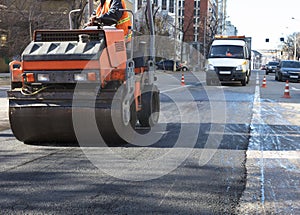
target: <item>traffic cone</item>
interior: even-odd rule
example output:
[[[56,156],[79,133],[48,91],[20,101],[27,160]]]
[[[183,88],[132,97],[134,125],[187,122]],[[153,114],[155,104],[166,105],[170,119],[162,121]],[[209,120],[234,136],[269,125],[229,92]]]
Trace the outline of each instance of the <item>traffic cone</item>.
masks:
[[[260,87],[264,88],[268,87],[266,85],[266,79],[265,75],[263,79],[262,86]]]
[[[289,82],[287,79],[286,82],[284,93],[283,98],[291,98],[289,91]]]
[[[182,72],[181,85],[184,86],[185,85],[184,74]]]

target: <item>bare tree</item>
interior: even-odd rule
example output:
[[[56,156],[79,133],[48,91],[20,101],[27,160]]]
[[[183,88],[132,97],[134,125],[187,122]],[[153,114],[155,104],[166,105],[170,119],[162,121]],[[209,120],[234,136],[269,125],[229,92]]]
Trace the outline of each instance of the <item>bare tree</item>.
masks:
[[[69,29],[69,23],[68,14],[70,10],[80,8],[84,8],[86,4],[86,0],[69,0],[59,1],[21,0],[1,0],[0,4],[7,6],[5,9],[1,11],[1,20],[2,20],[0,28],[6,29],[8,31],[7,44],[9,48],[8,54],[11,58],[14,56],[20,55],[32,38],[33,32],[38,29]],[[82,14],[80,14],[74,18],[75,23],[80,23],[82,18]]]
[[[170,33],[169,29],[173,26],[170,25],[171,21],[171,17],[168,16],[160,11],[159,12],[159,8],[154,8],[153,18],[154,22],[155,34],[156,38],[155,40],[156,60],[160,60],[162,58],[173,55],[174,51],[174,40],[170,40]],[[147,43],[149,43],[149,38],[144,37],[145,35],[149,35],[149,29],[146,12],[147,14],[146,7],[144,6],[137,11],[135,15],[136,19],[134,23],[135,23],[135,34],[136,38],[135,40],[137,44],[138,44],[140,40],[142,40]]]
[[[207,24],[206,28],[207,26],[206,37],[206,45],[205,50],[208,50],[205,52],[205,56],[206,58],[209,50],[209,48],[210,48],[214,38],[218,31],[219,22],[222,20],[216,19],[211,19]]]
[[[287,53],[287,58],[292,60],[295,52],[296,51],[296,59],[299,59],[300,45],[300,33],[295,32],[295,33],[292,34],[288,36],[286,41],[283,41],[282,51],[285,53]],[[296,49],[295,48],[296,45]]]

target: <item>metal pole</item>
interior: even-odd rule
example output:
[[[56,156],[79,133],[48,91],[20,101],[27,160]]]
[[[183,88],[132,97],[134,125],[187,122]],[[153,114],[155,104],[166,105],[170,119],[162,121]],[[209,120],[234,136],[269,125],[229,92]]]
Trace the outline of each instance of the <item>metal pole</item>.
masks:
[[[227,9],[227,0],[223,0],[223,24],[224,28],[222,32],[223,35],[226,31],[226,23]]]
[[[70,30],[74,29],[73,28],[72,21],[72,14],[75,13],[79,12],[82,10],[80,9],[74,9],[76,10],[71,10],[69,13],[69,20]]]
[[[178,1],[175,1],[175,24],[174,35],[175,33],[174,38],[174,60],[173,71],[176,71],[176,49],[177,33],[177,28],[178,12],[177,10],[178,6],[177,8]]]
[[[294,59],[295,61],[297,57],[296,53],[297,55],[296,51],[297,53],[297,33],[293,33],[295,34],[294,37]],[[294,17],[290,18],[295,21],[296,21],[298,20]]]
[[[150,48],[149,53],[148,68],[149,72],[147,72],[148,76],[148,84],[153,84],[155,80],[154,74],[155,70],[155,57],[156,53],[155,48],[155,29],[153,17],[152,4],[152,0],[147,0],[147,13],[149,22],[150,32]]]
[[[206,35],[207,31],[206,33],[207,28],[206,30],[207,26],[207,19],[208,18],[204,17],[204,28],[203,43],[203,56],[205,60],[206,56]]]
[[[152,60],[156,60],[154,59],[155,55],[155,36],[154,38],[155,33],[153,17],[152,6],[152,2],[151,0],[147,0],[147,10],[149,23],[150,29],[150,48],[149,53],[151,61]]]
[[[91,16],[94,10],[93,0],[89,0],[88,3],[88,12],[89,16]]]
[[[29,14],[29,21],[28,19],[29,23],[29,26],[30,40],[34,39],[33,38],[32,31],[32,19],[31,21],[32,14],[32,10],[31,9],[33,8],[31,8]]]
[[[294,60],[296,60],[297,44],[297,36],[295,35],[297,35],[295,32],[294,39]]]

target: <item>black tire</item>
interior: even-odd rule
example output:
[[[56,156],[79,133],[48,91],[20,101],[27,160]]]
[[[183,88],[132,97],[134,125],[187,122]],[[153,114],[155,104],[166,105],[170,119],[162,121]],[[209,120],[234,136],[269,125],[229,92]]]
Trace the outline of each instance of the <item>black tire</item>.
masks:
[[[282,74],[278,74],[278,81],[282,81],[281,82],[283,81],[282,76]]]
[[[245,76],[245,77],[241,82],[242,86],[246,86],[247,82],[247,76]]]
[[[130,101],[130,120],[128,124],[125,124],[123,120],[122,104],[124,97],[124,93],[125,89],[119,89],[116,93],[116,99],[112,103],[110,109],[100,110],[101,114],[96,115],[98,128],[102,137],[107,145],[114,146],[122,144],[129,143],[134,139],[135,132],[135,128],[137,121],[137,116],[135,103],[133,97]],[[120,88],[124,88],[123,84]]]
[[[141,127],[151,127],[158,123],[160,107],[160,101],[159,92],[157,86],[153,85],[148,85],[144,87],[141,97],[141,102],[142,110],[139,111],[137,115]]]
[[[183,67],[182,70],[184,72],[188,71],[188,68],[187,67]]]

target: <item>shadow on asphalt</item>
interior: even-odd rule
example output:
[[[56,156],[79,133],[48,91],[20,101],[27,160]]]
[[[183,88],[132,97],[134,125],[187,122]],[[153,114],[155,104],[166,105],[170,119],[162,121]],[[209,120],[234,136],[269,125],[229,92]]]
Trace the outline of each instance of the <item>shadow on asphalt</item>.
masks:
[[[14,135],[10,133],[0,133],[0,138],[3,137],[14,137]]]
[[[139,146],[131,144],[122,144],[106,145],[102,144],[84,145],[86,147],[137,147],[160,148],[177,148],[214,149],[237,150],[247,150],[248,148],[250,136],[250,125],[244,124],[228,124],[224,125],[218,124],[204,123],[200,124],[199,131],[196,137],[190,138],[189,136],[183,137],[179,137],[182,126],[180,123],[169,123],[164,127],[166,128],[158,141],[155,142],[146,146]],[[300,126],[292,126],[276,125],[269,125],[270,132],[264,130],[259,134],[254,137],[258,146],[257,150],[260,150],[259,146],[259,142],[267,143],[264,148],[264,150],[272,151],[285,150],[285,151],[292,150],[298,150],[299,146],[295,143],[298,143],[299,137],[298,133],[300,129]],[[53,142],[49,143],[31,143],[27,145],[65,147],[78,147],[83,146],[75,142],[63,143],[58,143]],[[223,126],[224,128],[223,132],[216,132],[212,130],[212,126]],[[138,133],[142,134],[146,134],[151,130],[147,129],[137,129]],[[8,133],[1,133],[0,137],[13,137],[13,135]],[[215,141],[213,145],[208,143],[208,139],[210,135]],[[181,138],[187,142],[182,141],[179,145],[177,143],[178,138]],[[189,127],[197,126],[191,123],[183,125]],[[191,143],[189,139],[195,140],[195,143]],[[260,125],[252,125],[256,127]]]
[[[218,144],[218,149],[239,150],[247,150],[248,145],[249,141],[249,136],[250,130],[249,125],[237,124],[228,124],[224,125],[207,123],[201,123],[197,134],[197,137],[191,138],[197,142],[193,143],[188,142],[189,136],[181,137],[182,140],[188,139],[186,146],[183,140],[180,144],[176,144],[179,137],[182,126],[189,127],[198,127],[200,125],[193,124],[192,123],[188,124],[181,125],[180,123],[169,123],[165,125],[161,124],[157,126],[165,127],[166,129],[160,132],[164,133],[159,140],[145,147],[153,148],[206,148],[208,149],[212,147],[206,146],[209,135],[213,135],[219,142],[214,144],[213,148]],[[37,142],[27,143],[29,145],[64,147],[80,147],[79,143],[71,142],[61,143],[51,142],[49,143],[45,142],[41,143]],[[224,133],[215,133],[211,130],[212,126],[218,126],[224,127]],[[108,147],[143,147],[145,146],[138,146],[130,144],[116,144]],[[147,129],[137,129],[138,134],[147,134],[151,130]],[[88,145],[84,147],[107,147],[107,145],[99,144],[101,145],[96,144],[94,145]],[[2,137],[11,137],[14,135],[8,134],[2,134]]]

